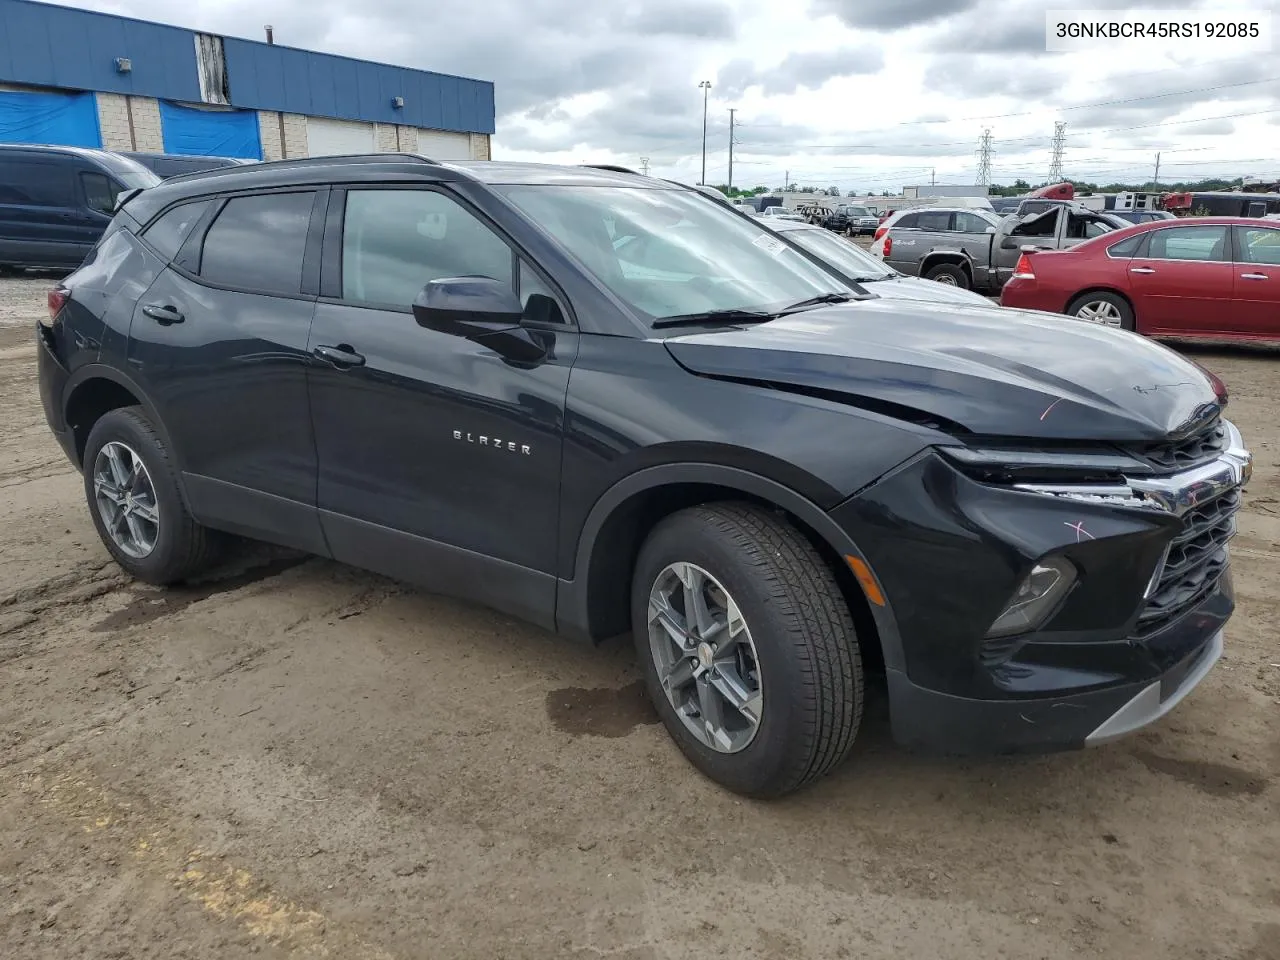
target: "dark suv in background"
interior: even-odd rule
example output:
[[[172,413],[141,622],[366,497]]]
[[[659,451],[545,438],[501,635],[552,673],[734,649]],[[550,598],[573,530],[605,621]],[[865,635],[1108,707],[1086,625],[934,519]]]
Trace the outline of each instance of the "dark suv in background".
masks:
[[[663,181],[605,170],[383,156],[258,164],[174,179],[128,197],[89,260],[50,295],[49,316],[38,327],[41,393],[50,427],[82,474],[90,513],[109,552],[136,578],[163,585],[194,576],[212,560],[225,532],[272,541],[482,602],[571,636],[597,641],[631,630],[651,696],[676,743],[704,773],[737,792],[776,796],[821,776],[849,752],[862,714],[864,669],[884,670],[895,734],[904,741],[981,752],[1077,747],[1110,739],[1164,715],[1218,659],[1233,599],[1226,549],[1250,461],[1214,378],[1168,349],[1124,332],[1041,314],[880,298],[724,203]]]

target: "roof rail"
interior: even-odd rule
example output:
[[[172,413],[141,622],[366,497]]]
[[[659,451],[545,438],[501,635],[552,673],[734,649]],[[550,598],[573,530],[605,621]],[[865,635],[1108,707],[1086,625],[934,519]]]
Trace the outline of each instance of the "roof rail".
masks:
[[[613,172],[629,174],[639,176],[643,176],[634,170],[619,165],[603,164],[582,164],[583,167],[596,169]]]
[[[260,163],[238,164],[233,166],[213,168],[167,178],[164,182],[182,182],[188,179],[201,178],[211,175],[223,175],[270,169],[322,166],[336,164],[403,162],[411,162],[436,165],[437,161],[419,154],[399,152],[341,155],[332,155],[264,161]]]

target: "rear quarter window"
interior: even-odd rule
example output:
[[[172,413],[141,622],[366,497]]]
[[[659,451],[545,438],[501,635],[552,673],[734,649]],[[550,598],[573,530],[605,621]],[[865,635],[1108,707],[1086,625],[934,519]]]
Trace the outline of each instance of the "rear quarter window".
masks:
[[[142,232],[142,238],[168,261],[174,258],[196,224],[207,209],[211,201],[207,199],[178,205],[163,214]]]
[[[1139,233],[1107,246],[1107,254],[1114,258],[1131,258],[1137,254],[1147,236],[1147,233]]]

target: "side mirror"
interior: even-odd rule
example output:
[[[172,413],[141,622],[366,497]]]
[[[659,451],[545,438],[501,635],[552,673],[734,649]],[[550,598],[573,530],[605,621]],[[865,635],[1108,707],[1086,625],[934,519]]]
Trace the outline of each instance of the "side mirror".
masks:
[[[522,328],[523,309],[520,301],[508,284],[487,277],[474,276],[437,279],[429,282],[415,300],[412,309],[416,321],[421,327],[478,342],[515,365],[534,365],[546,358],[553,338]]]
[[[443,333],[472,339],[503,331],[520,324],[523,312],[520,302],[508,284],[486,277],[475,276],[437,279],[428,283],[415,300],[412,308],[415,319],[420,326]]]

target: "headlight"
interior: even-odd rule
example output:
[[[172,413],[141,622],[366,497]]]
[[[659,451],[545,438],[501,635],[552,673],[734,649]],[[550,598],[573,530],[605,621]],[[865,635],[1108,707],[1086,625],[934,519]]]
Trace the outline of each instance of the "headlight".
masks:
[[[1029,632],[1037,629],[1054,610],[1076,581],[1076,569],[1066,558],[1051,557],[1039,560],[1017,589],[1009,603],[988,630],[987,637],[999,637]]]

